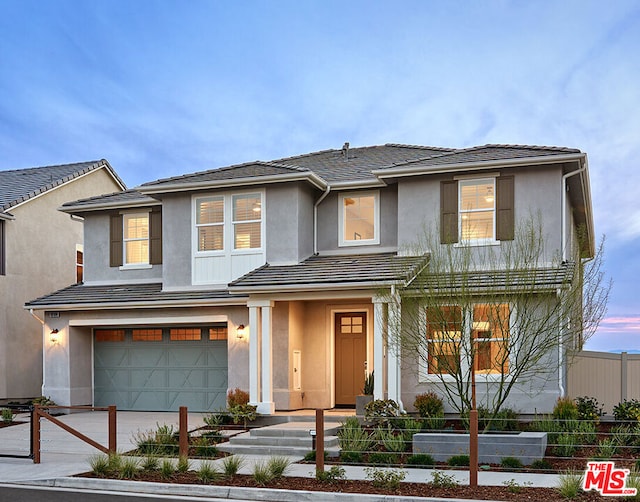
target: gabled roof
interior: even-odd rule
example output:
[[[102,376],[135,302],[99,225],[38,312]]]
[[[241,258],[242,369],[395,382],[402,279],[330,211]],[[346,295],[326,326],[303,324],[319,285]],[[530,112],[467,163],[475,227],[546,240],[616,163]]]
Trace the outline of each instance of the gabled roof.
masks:
[[[0,213],[5,212],[26,201],[74,179],[97,169],[106,168],[119,185],[126,189],[124,184],[106,160],[101,160],[78,163],[30,168],[4,171],[0,171]]]
[[[76,214],[80,214],[87,211],[93,211],[114,208],[126,208],[142,206],[161,205],[160,201],[149,196],[142,194],[136,190],[131,189],[120,192],[116,192],[108,194],[100,195],[65,203],[61,206],[60,210],[69,213]]]
[[[93,309],[172,306],[209,305],[224,303],[242,303],[242,298],[236,295],[232,297],[227,290],[173,291],[162,291],[162,284],[158,283],[109,285],[86,285],[79,283],[33,300],[25,304],[25,308],[34,309],[52,309],[56,310],[75,309]]]
[[[428,256],[399,256],[395,253],[328,256],[313,256],[300,263],[291,265],[265,265],[243,276],[229,284],[229,288],[232,293],[241,292],[254,292],[271,290],[284,291],[291,288],[297,291],[324,289],[330,288],[334,290],[342,288],[374,288],[393,285],[406,286],[428,263]]]

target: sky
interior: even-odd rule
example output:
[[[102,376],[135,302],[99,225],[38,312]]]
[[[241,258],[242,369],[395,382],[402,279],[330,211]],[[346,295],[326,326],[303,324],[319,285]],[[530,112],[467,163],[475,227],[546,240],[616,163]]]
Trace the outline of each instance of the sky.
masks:
[[[551,145],[577,148],[588,154],[595,228],[598,238],[605,237],[605,272],[613,282],[607,313],[596,335],[586,343],[589,350],[640,350],[640,207],[636,193],[640,181],[640,1],[543,0],[443,1],[302,1],[36,0],[0,0],[0,170],[77,162],[106,158],[129,187],[160,178],[250,161],[272,159],[331,148],[396,143],[462,148],[490,143]]]

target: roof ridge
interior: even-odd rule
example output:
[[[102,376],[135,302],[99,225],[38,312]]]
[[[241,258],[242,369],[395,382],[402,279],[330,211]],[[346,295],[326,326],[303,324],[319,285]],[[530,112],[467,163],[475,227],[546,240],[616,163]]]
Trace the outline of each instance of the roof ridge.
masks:
[[[576,152],[580,152],[580,150],[575,148],[557,146],[539,145],[515,144],[489,143],[490,144],[479,145],[471,147],[455,150],[461,152],[477,150],[484,148],[497,148],[512,149],[523,148],[535,150],[542,150],[563,151],[575,153]]]
[[[446,151],[452,151],[456,148],[440,147],[420,145],[409,144],[393,143],[387,143],[383,146],[392,147],[411,148],[427,150]]]

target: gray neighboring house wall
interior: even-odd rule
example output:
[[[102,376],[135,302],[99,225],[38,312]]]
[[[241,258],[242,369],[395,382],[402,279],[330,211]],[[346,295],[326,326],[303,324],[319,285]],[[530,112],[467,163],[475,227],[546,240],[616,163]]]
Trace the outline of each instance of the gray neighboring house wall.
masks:
[[[125,187],[106,160],[23,169],[0,171],[0,399],[22,399],[40,396],[42,392],[43,328],[39,321],[23,308],[25,301],[76,281],[78,252],[82,253],[83,239],[82,221],[60,212],[58,208],[66,201],[120,190]]]
[[[62,338],[48,350],[44,362],[45,390],[63,404],[117,404],[120,408],[165,410],[184,405],[195,411],[209,411],[224,406],[226,392],[237,387],[247,390],[260,413],[307,408],[352,406],[368,372],[375,371],[374,397],[399,400],[409,410],[416,394],[438,389],[438,383],[415,373],[412,354],[398,355],[384,345],[389,319],[403,319],[403,302],[390,302],[388,292],[404,292],[428,270],[428,255],[413,255],[408,251],[425,226],[441,227],[443,243],[460,240],[463,217],[478,218],[459,202],[473,192],[482,213],[482,234],[469,234],[477,246],[500,246],[512,237],[519,220],[538,213],[545,232],[545,263],[560,255],[590,257],[595,252],[586,154],[576,149],[517,145],[489,145],[460,149],[390,144],[377,146],[328,150],[265,162],[257,161],[149,182],[127,192],[64,203],[62,211],[85,219],[86,281],[29,301],[26,306],[44,313],[45,333],[57,329]],[[526,413],[550,411],[566,384],[562,373],[558,377],[522,382],[505,405]],[[127,240],[127,229],[139,229],[140,220],[149,233]],[[577,227],[584,229],[587,235],[578,250]]]

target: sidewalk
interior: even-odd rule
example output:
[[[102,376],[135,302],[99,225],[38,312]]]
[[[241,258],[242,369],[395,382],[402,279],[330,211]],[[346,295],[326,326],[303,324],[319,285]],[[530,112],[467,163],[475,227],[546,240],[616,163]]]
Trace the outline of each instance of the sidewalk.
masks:
[[[212,487],[197,485],[181,485],[161,484],[132,481],[102,480],[69,477],[90,470],[88,460],[97,450],[47,421],[42,421],[42,453],[41,464],[35,464],[29,459],[0,458],[0,484],[13,483],[43,486],[143,493],[159,493],[186,496],[241,498],[259,496],[260,500],[323,500],[310,492],[305,492],[305,496],[291,492],[291,498],[285,499],[283,493],[265,489],[232,489],[225,487]],[[159,413],[119,412],[117,420],[117,442],[119,451],[127,451],[135,447],[132,441],[135,432],[155,429],[157,424],[178,424],[178,413]],[[558,475],[505,472],[481,472],[478,473],[478,484],[486,486],[503,486],[505,481],[512,480],[522,486],[555,487],[558,483]],[[69,414],[58,418],[102,444],[107,444],[107,412],[102,412]],[[0,453],[17,452],[28,453],[29,423],[0,429]],[[405,482],[430,482],[433,469],[403,468],[406,473]],[[300,477],[315,477],[315,466],[311,464],[292,464],[286,475]],[[366,479],[364,467],[345,465],[347,479]],[[241,469],[240,474],[252,474],[255,463],[265,459],[261,456],[245,456],[247,464]],[[446,470],[461,484],[468,484],[469,472]],[[189,429],[202,425],[202,414],[189,414]],[[197,468],[199,461],[191,459],[192,468]],[[339,500],[363,500],[353,496]],[[292,462],[300,461],[302,457],[291,457]],[[269,498],[268,492],[273,492],[273,498]],[[371,495],[366,500],[374,500]]]

